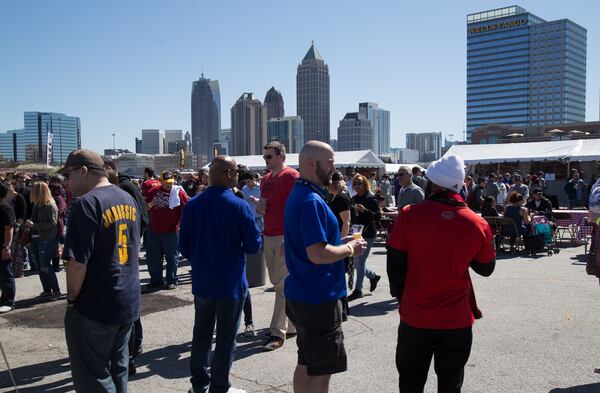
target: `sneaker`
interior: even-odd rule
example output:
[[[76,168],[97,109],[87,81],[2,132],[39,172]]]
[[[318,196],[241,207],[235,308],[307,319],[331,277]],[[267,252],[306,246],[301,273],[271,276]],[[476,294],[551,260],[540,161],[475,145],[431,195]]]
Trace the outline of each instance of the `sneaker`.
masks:
[[[348,302],[359,299],[363,297],[363,293],[360,291],[356,290],[347,298]]]
[[[380,282],[381,276],[377,275],[374,275],[376,276],[372,279],[370,279],[370,292],[374,292],[374,291],[377,287],[379,280]]]
[[[4,314],[9,312],[13,310],[13,307],[9,306],[1,306],[0,309],[0,314]]]
[[[172,284],[168,284],[166,287],[167,290],[176,290],[178,286],[176,285],[178,284],[170,283]]]
[[[272,351],[278,349],[284,345],[284,340],[278,337],[274,336],[272,336],[269,340],[263,347],[264,350],[268,351]]]
[[[52,298],[56,300],[58,300],[64,295],[59,291],[53,291],[51,295]]]
[[[163,288],[165,284],[161,283],[150,283],[142,287],[142,291],[141,291],[143,294],[155,292]]]
[[[256,333],[253,324],[248,324],[250,325],[246,325],[243,333],[243,337],[252,337],[256,336]]]
[[[245,390],[236,388],[230,387],[228,391],[226,392],[229,393],[248,393]]]

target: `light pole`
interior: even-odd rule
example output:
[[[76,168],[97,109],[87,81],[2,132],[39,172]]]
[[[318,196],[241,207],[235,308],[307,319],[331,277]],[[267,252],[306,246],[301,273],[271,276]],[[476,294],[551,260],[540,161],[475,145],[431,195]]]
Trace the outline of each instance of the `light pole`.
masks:
[[[112,132],[113,144],[113,154],[116,154],[115,136],[117,134],[113,133]]]

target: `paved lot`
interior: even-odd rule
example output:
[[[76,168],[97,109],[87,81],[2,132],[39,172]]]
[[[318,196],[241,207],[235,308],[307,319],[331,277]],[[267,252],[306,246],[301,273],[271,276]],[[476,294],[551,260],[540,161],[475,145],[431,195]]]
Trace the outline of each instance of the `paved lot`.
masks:
[[[520,257],[499,260],[496,271],[490,278],[474,277],[474,285],[484,318],[475,324],[473,352],[467,366],[464,391],[480,393],[508,392],[583,393],[600,392],[600,375],[592,373],[593,368],[600,365],[600,298],[598,280],[585,275],[585,267],[578,256],[584,252],[582,247],[563,250],[559,255],[534,258]],[[65,307],[65,301],[39,303],[32,299],[41,291],[37,275],[17,280],[18,309],[0,318],[0,337],[18,382],[20,392],[68,392],[73,391],[62,324]],[[397,375],[394,364],[394,356],[398,316],[395,303],[388,295],[388,284],[385,278],[385,257],[383,248],[376,248],[369,260],[370,267],[384,276],[376,292],[352,304],[352,317],[344,326],[350,371],[332,378],[332,392],[397,392]],[[193,307],[188,265],[179,269],[184,282],[177,291],[161,292],[143,296],[144,352],[139,359],[138,375],[130,382],[130,392],[187,392],[189,385],[189,360],[193,321]],[[290,339],[282,349],[269,353],[261,351],[262,337],[240,340],[232,374],[233,385],[251,392],[292,392],[292,376],[296,358],[295,339]],[[266,286],[252,289],[255,325],[262,330],[268,327],[274,294]],[[13,392],[4,361],[0,358],[0,392]],[[436,392],[435,375],[431,369],[426,392]],[[60,273],[61,287],[64,291],[64,273]],[[144,267],[142,278],[148,278]]]

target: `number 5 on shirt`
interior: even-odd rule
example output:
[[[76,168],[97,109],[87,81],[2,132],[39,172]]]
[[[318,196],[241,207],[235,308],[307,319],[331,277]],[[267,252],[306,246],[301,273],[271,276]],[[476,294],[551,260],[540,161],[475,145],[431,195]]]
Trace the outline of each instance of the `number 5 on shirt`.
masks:
[[[126,235],[127,228],[127,224],[120,224],[118,228],[119,236],[118,241],[118,245],[119,263],[122,265],[128,262],[127,242],[127,233]]]

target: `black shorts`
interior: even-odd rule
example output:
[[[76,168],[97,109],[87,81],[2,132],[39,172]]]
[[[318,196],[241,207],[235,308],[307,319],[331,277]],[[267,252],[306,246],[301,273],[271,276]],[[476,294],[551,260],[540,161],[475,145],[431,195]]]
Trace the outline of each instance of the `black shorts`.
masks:
[[[307,374],[312,376],[327,375],[343,372],[347,370],[347,359],[343,341],[343,332],[341,327],[342,319],[342,302],[338,300],[316,305],[303,303],[290,300],[286,300],[286,314],[297,329],[298,364],[307,367]]]

